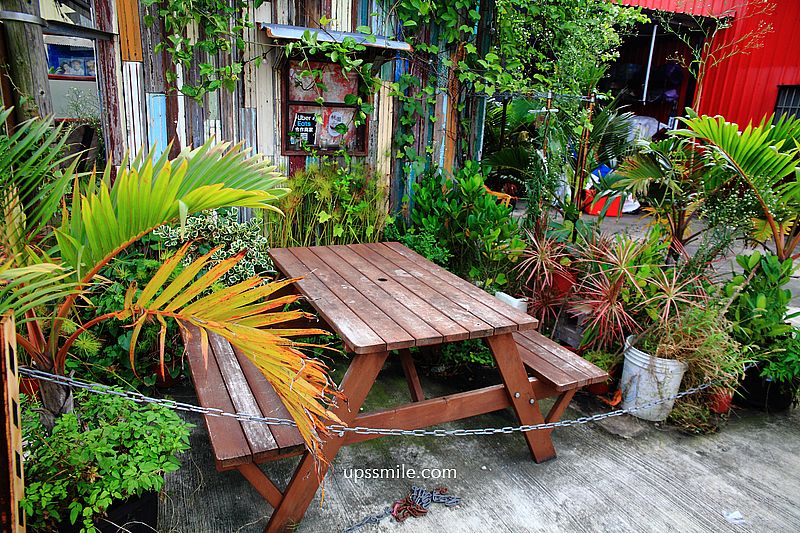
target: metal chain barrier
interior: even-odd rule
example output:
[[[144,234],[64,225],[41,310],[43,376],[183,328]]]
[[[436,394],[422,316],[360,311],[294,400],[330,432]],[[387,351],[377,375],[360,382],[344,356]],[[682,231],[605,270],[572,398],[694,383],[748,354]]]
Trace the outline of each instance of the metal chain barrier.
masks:
[[[350,427],[337,424],[327,425],[328,430],[342,437],[346,432],[365,435],[435,437],[507,434],[576,426],[636,412],[697,393],[715,385],[718,381],[711,381],[682,391],[673,396],[652,401],[635,407],[555,422],[527,425],[470,429],[416,429],[412,430],[393,428],[370,428],[358,426]],[[19,367],[19,373],[24,376],[47,381],[74,388],[86,390],[92,393],[118,396],[139,403],[159,405],[170,409],[201,414],[206,416],[227,417],[246,422],[255,422],[269,425],[296,426],[295,420],[240,413],[233,413],[213,408],[209,408],[167,399],[160,399],[147,396],[137,392],[124,391],[100,384],[87,382],[69,377],[44,372],[28,367]]]

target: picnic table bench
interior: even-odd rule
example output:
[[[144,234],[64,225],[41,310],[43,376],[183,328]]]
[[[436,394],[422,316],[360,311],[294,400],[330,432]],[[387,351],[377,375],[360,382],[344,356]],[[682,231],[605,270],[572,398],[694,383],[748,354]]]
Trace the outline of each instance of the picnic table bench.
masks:
[[[304,277],[296,285],[331,329],[341,337],[352,359],[340,386],[347,400],[333,410],[346,425],[374,428],[419,429],[512,407],[522,425],[558,421],[579,387],[607,379],[605,372],[535,331],[537,321],[395,242],[360,245],[274,249],[270,253],[278,269],[288,277]],[[266,531],[283,531],[300,522],[328,467],[316,464],[295,427],[263,424],[224,417],[204,416],[218,471],[237,469],[274,509]],[[199,403],[205,407],[269,417],[289,418],[289,413],[269,383],[251,362],[223,338],[210,333],[207,364],[200,349],[200,334],[187,337],[187,356]],[[484,338],[493,353],[503,384],[426,400],[409,348],[435,345],[472,338]],[[411,403],[366,413],[358,412],[389,354],[396,349],[410,391]],[[288,486],[281,491],[257,465],[295,455],[303,455]],[[535,461],[540,462],[555,458],[550,429],[522,433]],[[348,433],[332,436],[322,444],[322,453],[331,462],[341,446],[379,437],[381,435]],[[555,396],[556,401],[545,416],[541,414],[538,400]]]

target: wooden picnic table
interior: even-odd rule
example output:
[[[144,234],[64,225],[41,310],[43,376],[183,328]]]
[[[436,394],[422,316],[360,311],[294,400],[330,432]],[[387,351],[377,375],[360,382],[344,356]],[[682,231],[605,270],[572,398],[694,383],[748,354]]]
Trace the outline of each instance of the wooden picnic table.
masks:
[[[352,359],[340,387],[346,399],[332,409],[346,425],[374,428],[419,429],[512,407],[521,425],[558,421],[578,387],[606,379],[606,373],[534,331],[538,320],[517,310],[396,242],[371,244],[273,249],[270,254],[283,276],[302,279],[295,286],[325,322],[343,341]],[[317,463],[303,446],[295,427],[264,425],[205,417],[219,469],[237,468],[275,509],[266,531],[283,531],[300,522],[329,465]],[[286,411],[269,384],[248,360],[219,337],[211,336],[212,355],[205,366],[198,346],[188,346],[187,352],[200,403],[225,410],[278,416]],[[483,337],[490,347],[503,384],[426,400],[409,349]],[[361,407],[391,351],[397,350],[409,387],[411,403],[361,414]],[[286,490],[280,491],[256,464],[298,453],[303,456]],[[556,457],[549,429],[522,433],[535,462],[542,462]],[[340,447],[381,436],[347,432],[329,437],[321,447],[327,461],[332,463]],[[558,398],[546,417],[541,412],[538,400],[549,396]]]

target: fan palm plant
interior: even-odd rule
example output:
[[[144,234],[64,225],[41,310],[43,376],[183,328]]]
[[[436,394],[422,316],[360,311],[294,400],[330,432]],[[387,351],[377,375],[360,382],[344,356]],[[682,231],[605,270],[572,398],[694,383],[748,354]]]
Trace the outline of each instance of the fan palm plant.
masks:
[[[643,141],[638,144],[639,150],[632,156],[626,159],[615,172],[614,179],[604,183],[612,194],[632,195],[647,202],[647,212],[653,217],[653,221],[666,227],[669,233],[671,259],[677,260],[687,245],[695,241],[714,226],[707,220],[702,224],[695,224],[703,214],[706,199],[732,192],[722,185],[730,174],[724,167],[707,165],[690,140],[673,137],[660,141]],[[712,222],[719,224],[727,221],[717,218]]]
[[[64,145],[64,133],[49,120],[34,120],[21,125],[11,134],[0,134],[0,210],[6,223],[0,237],[0,311],[13,310],[21,329],[16,340],[37,368],[63,374],[70,349],[80,334],[103,320],[124,320],[132,323],[131,360],[133,364],[136,336],[145,322],[160,323],[162,364],[167,320],[175,320],[186,334],[197,326],[203,351],[207,353],[209,331],[221,335],[237,347],[263,372],[294,417],[308,447],[316,452],[324,420],[337,420],[326,406],[335,392],[321,362],[297,350],[305,345],[289,340],[293,337],[324,333],[315,329],[280,329],[280,323],[310,317],[303,312],[285,310],[298,296],[274,297],[275,292],[294,280],[267,283],[258,276],[210,294],[208,288],[240,260],[243,253],[208,268],[211,252],[179,270],[185,247],[167,260],[141,291],[134,284],[128,289],[122,310],[101,315],[75,328],[63,327],[77,318],[74,312],[77,300],[89,301],[100,270],[132,244],[160,225],[185,220],[189,214],[208,209],[236,206],[276,210],[272,203],[288,191],[281,187],[286,179],[261,157],[252,157],[238,145],[208,143],[194,150],[185,150],[174,160],[142,154],[124,163],[113,181],[109,165],[103,174],[78,175],[75,170],[76,158],[59,155]],[[57,416],[72,409],[72,395],[68,388],[42,382],[43,422],[51,428]],[[4,123],[11,110],[1,110],[0,123]]]
[[[749,125],[741,132],[737,124],[728,122],[722,117],[699,116],[694,112],[684,121],[689,129],[678,131],[677,135],[695,139],[702,147],[708,165],[720,165],[730,170],[733,177],[729,180],[732,185],[742,186],[752,192],[757,202],[759,214],[752,231],[753,239],[762,242],[771,240],[779,260],[797,259],[800,255],[797,251],[800,244],[800,144],[800,119],[786,115],[776,120],[771,117],[765,117],[758,126]]]

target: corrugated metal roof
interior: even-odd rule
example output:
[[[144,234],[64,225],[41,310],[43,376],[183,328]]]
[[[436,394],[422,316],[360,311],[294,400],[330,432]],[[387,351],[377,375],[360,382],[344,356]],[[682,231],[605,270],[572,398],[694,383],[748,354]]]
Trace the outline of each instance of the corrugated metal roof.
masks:
[[[279,24],[265,23],[259,23],[259,27],[266,32],[268,36],[276,39],[291,40],[300,40],[305,32],[309,31],[316,34],[318,41],[327,42],[343,42],[346,37],[354,38],[357,43],[369,47],[409,52],[413,51],[411,45],[405,42],[390,39],[384,36],[375,36],[375,42],[371,42],[366,34],[327,30],[322,30],[318,28],[312,28]]]
[[[724,16],[733,16],[735,13],[735,6],[731,6],[732,2],[729,0],[620,0],[620,3],[632,6],[639,6],[647,9],[700,16],[718,18]]]

